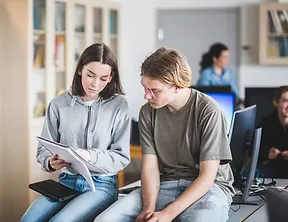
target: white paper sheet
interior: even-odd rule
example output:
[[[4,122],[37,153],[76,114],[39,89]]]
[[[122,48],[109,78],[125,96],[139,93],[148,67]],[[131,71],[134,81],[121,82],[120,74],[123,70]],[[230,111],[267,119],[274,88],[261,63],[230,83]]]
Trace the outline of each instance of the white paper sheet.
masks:
[[[54,154],[58,154],[59,158],[64,160],[69,163],[71,163],[71,167],[84,177],[86,179],[90,186],[94,193],[95,189],[94,183],[93,181],[90,172],[88,168],[78,156],[79,155],[75,155],[74,151],[71,150],[70,147],[62,144],[51,141],[48,140],[42,137],[37,137],[37,140],[46,148],[52,153]]]

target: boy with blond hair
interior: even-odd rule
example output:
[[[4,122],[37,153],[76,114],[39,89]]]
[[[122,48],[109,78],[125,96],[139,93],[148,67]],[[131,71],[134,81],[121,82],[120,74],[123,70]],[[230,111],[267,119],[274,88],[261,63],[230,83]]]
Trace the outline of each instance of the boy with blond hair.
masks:
[[[226,132],[227,123],[223,114],[214,100],[198,91],[190,88],[192,75],[186,57],[177,51],[172,49],[159,48],[143,62],[141,69],[141,83],[144,88],[144,98],[149,101],[141,108],[139,118],[140,142],[143,154],[141,178],[141,189],[136,190],[115,203],[98,217],[95,221],[135,221],[139,222],[146,221],[150,222],[161,221],[205,221],[222,222],[228,220],[228,213],[234,190],[232,186],[233,180],[232,172],[228,163],[232,160]]]

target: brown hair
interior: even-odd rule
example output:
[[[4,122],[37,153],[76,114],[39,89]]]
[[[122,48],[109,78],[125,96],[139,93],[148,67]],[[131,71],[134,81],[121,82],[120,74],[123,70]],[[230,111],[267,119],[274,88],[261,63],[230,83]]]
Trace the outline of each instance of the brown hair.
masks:
[[[288,85],[284,85],[286,86],[281,86],[275,90],[274,96],[274,100],[278,103],[280,101],[282,94],[288,92]]]
[[[111,68],[111,74],[109,74],[114,76],[111,81],[99,94],[100,97],[107,99],[117,93],[123,95],[124,93],[120,80],[118,65],[117,58],[113,52],[108,46],[103,43],[102,44],[96,43],[98,44],[93,44],[86,48],[81,55],[77,64],[72,84],[72,94],[75,95],[84,96],[85,94],[81,81],[82,76],[77,73],[82,71],[83,67],[91,62],[100,62],[103,64],[108,64]]]
[[[156,51],[146,58],[141,67],[141,75],[145,75],[155,79],[159,79],[161,81],[166,84],[175,86],[183,88],[187,88],[191,85],[192,73],[186,58],[182,53],[178,51],[173,49],[160,48],[156,50]]]

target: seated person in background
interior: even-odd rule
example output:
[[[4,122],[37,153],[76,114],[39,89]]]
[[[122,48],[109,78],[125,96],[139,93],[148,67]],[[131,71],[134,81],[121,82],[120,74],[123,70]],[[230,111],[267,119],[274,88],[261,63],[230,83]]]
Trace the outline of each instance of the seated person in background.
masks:
[[[204,221],[223,222],[228,219],[228,213],[234,190],[232,186],[233,176],[229,163],[231,159],[231,154],[226,132],[227,125],[223,114],[216,103],[207,96],[194,89],[189,88],[191,81],[191,71],[186,59],[180,52],[170,49],[160,48],[147,58],[141,66],[141,83],[144,88],[144,98],[149,101],[140,110],[139,120],[140,142],[143,154],[141,178],[142,187],[132,192],[127,196],[118,201],[96,218],[97,222],[123,221],[128,222],[133,221],[140,222],[173,221]]]
[[[202,55],[202,60],[200,63],[201,68],[200,71],[200,77],[196,85],[203,86],[213,86],[230,85],[234,94],[236,98],[236,104],[238,105],[242,102],[239,96],[238,91],[236,84],[236,80],[235,73],[231,69],[227,68],[229,60],[229,52],[228,47],[221,43],[216,43],[211,46],[208,52]]]
[[[259,160],[262,166],[261,167],[274,169],[272,176],[277,177],[288,177],[288,86],[282,86],[277,89],[275,93],[273,102],[276,108],[274,112],[260,121],[259,127],[262,127],[262,136]],[[263,172],[265,177],[265,169]]]

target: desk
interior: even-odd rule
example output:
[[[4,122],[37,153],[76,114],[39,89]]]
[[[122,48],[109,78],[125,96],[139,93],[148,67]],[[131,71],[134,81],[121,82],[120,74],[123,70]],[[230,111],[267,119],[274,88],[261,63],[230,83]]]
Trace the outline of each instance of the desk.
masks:
[[[269,221],[267,211],[267,204],[264,204],[261,208],[252,214],[245,222],[267,222]],[[288,183],[288,179],[275,179],[276,181],[276,186],[279,187],[285,187]]]
[[[130,155],[131,159],[138,159],[142,158],[142,150],[140,146],[141,145],[130,145]],[[124,182],[125,174],[124,169],[122,170],[118,173],[118,188],[120,188],[124,186]]]
[[[236,212],[234,212],[230,207],[229,214],[229,218],[227,222],[245,222],[268,222],[267,207],[265,203],[260,196],[253,196],[248,198],[250,199],[248,200],[255,201],[259,201],[260,205],[255,206],[249,205],[241,205],[240,209]],[[283,187],[287,185],[288,183],[288,179],[275,179],[277,183],[276,186],[279,187]],[[141,186],[140,180],[130,184],[122,188],[122,189],[137,186]],[[238,205],[233,205],[231,206],[234,210],[238,208]]]

